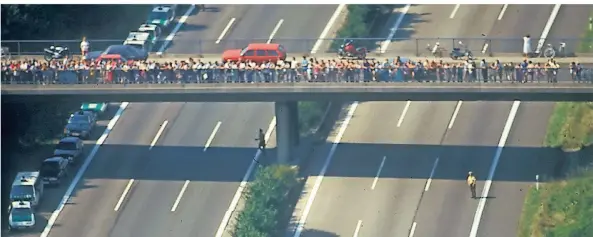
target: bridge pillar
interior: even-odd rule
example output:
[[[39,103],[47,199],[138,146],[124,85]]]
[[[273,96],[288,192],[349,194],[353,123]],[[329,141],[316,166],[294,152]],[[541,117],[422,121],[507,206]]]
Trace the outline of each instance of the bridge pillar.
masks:
[[[287,102],[275,102],[276,128],[277,156],[277,162],[281,164],[289,162],[291,159],[291,154],[293,153],[293,149],[299,144],[299,140],[298,109],[296,101],[289,101]]]

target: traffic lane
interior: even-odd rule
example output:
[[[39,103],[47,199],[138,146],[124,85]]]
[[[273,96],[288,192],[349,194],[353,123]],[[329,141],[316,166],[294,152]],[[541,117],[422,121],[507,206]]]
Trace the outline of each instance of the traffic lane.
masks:
[[[554,103],[534,102],[522,102],[519,108],[505,147],[502,153],[498,167],[494,177],[489,196],[497,197],[487,201],[478,231],[478,236],[488,237],[509,236],[514,236],[518,227],[525,196],[530,186],[535,183],[537,174],[543,179],[554,175],[557,157],[562,156],[562,152],[557,149],[543,147],[543,142],[548,124],[548,120],[553,111]]]
[[[593,5],[580,5],[564,4],[560,9],[553,25],[549,33],[548,39],[546,43],[551,43],[554,47],[558,47],[560,42],[566,42],[566,50],[568,53],[579,52],[581,45],[580,39],[582,38],[588,26],[589,18],[593,9]]]
[[[391,51],[404,52],[410,54],[430,55],[432,49],[437,41],[447,52],[454,47],[458,47],[457,41],[461,40],[474,51],[479,51],[483,45],[482,35],[486,29],[490,29],[500,10],[503,5],[460,5],[450,4],[448,5],[412,5],[404,16],[402,22],[399,26],[392,42],[386,50]],[[427,49],[427,44],[431,44],[431,50]],[[395,20],[398,18],[391,18]]]
[[[468,171],[473,171],[478,179],[477,188],[477,195],[481,194],[484,181],[487,177],[506,119],[510,111],[511,103],[505,102],[464,102],[460,108],[456,121],[448,132],[443,143],[443,149],[439,156],[439,162],[433,175],[431,184],[422,199],[416,218],[417,228],[414,236],[420,237],[425,236],[434,236],[453,237],[469,235],[479,199],[471,199],[470,192],[465,180]],[[496,200],[497,196],[481,197],[482,198],[489,198],[488,201]]]
[[[424,194],[424,190],[441,148],[440,143],[456,106],[455,102],[416,102],[411,104],[403,122],[391,136],[391,140],[385,143],[387,158],[374,191],[369,194],[369,198],[363,201],[367,209],[363,214],[362,221],[363,225],[358,233],[362,236],[408,236],[413,223],[416,212]],[[384,130],[393,126],[379,126],[375,125],[377,130]],[[388,108],[376,108],[376,111],[383,110]]]
[[[222,53],[222,51],[218,52],[214,52],[214,48],[217,47],[216,41],[227,25],[231,18],[235,17],[246,6],[242,5],[208,5],[206,10],[202,10],[197,7],[187,18],[187,19],[175,35],[166,52],[174,54],[183,53],[191,53],[195,54],[210,53]],[[179,14],[186,13],[184,11]],[[163,36],[167,37],[168,35]]]
[[[317,41],[339,5],[317,5],[313,6],[309,5],[286,5],[281,8],[279,13],[284,21],[276,33],[272,42],[282,44],[286,49],[288,53],[309,53]],[[329,31],[327,37],[332,38]]]
[[[502,20],[497,20],[493,28],[487,35],[488,38],[493,38],[489,43],[489,51],[495,54],[498,53],[514,53],[521,54],[523,45],[523,37],[529,34],[531,38],[531,43],[534,53],[542,34],[543,30],[549,19],[554,5],[519,5],[509,4],[501,19]],[[551,28],[555,27],[553,24]]]
[[[352,235],[358,221],[362,221],[363,225],[360,230],[362,236],[385,236],[393,233],[397,236],[406,234],[411,224],[422,190],[434,161],[435,145],[412,146],[409,141],[419,141],[438,144],[438,139],[434,140],[434,135],[444,128],[447,121],[438,121],[429,125],[425,123],[434,116],[443,116],[450,111],[432,109],[445,106],[428,103],[408,106],[409,114],[418,114],[424,117],[408,117],[398,129],[399,118],[406,105],[400,102],[361,103],[354,115],[335,154],[312,208],[305,229],[321,230],[342,235]],[[379,177],[375,179],[384,157],[385,159]],[[415,110],[423,112],[411,112]]]
[[[117,215],[114,209],[120,195],[127,184],[129,175],[133,173],[145,152],[146,147],[150,144],[152,136],[156,133],[162,117],[167,110],[167,105],[147,103],[130,103],[120,118],[85,173],[68,202],[58,217],[51,231],[50,236],[68,237],[91,236],[108,236],[109,232],[115,221]]]
[[[170,113],[176,116],[168,119],[169,125],[163,131],[156,146],[146,153],[133,176],[136,180],[134,185],[127,196],[125,205],[120,209],[117,220],[110,233],[114,236],[166,236],[172,231],[168,221],[172,216],[171,210],[183,185],[186,180],[193,180],[197,171],[203,166],[213,169],[206,163],[207,159],[203,159],[201,153],[211,132],[220,118],[227,115],[225,111],[230,111],[228,106],[214,103],[181,103],[182,105],[177,112]],[[139,216],[151,218],[137,218]]]
[[[267,129],[274,115],[274,108],[272,103],[243,103],[239,107],[236,103],[231,110],[235,116],[228,116],[223,119],[220,127],[210,146],[206,152],[196,150],[195,153],[200,153],[190,174],[190,181],[177,209],[168,221],[172,236],[214,236],[222,220],[241,181],[253,159],[257,149],[256,137],[258,128]]]

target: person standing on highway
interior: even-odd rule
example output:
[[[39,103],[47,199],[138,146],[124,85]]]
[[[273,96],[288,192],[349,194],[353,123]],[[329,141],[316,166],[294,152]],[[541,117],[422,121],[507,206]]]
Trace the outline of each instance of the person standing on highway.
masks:
[[[90,46],[89,42],[87,41],[86,37],[83,37],[81,43],[80,42],[80,47],[82,55],[82,58],[85,59],[88,53]]]
[[[472,171],[469,171],[468,174],[467,179],[467,183],[470,189],[471,194],[471,198],[476,198],[476,177],[474,176]]]
[[[265,149],[266,143],[265,139],[265,135],[262,129],[260,128],[258,132],[258,137],[255,139],[259,141],[258,148],[259,149],[263,151]]]
[[[523,55],[524,57],[528,57],[530,56],[532,51],[531,44],[531,39],[529,34],[528,34],[524,37],[523,38]]]

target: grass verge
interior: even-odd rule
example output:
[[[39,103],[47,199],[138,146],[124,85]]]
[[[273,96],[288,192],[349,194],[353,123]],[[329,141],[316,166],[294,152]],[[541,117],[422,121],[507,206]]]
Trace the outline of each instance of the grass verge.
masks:
[[[589,53],[593,52],[593,29],[591,28],[590,27],[591,22],[588,23],[583,37],[583,41],[581,43],[579,50],[582,53]],[[591,12],[590,17],[591,18],[593,18],[593,12]]]
[[[301,101],[297,103],[298,108],[299,130],[300,134],[304,135],[311,132],[317,128],[322,121],[326,109],[329,104],[328,102],[306,101]]]
[[[526,196],[518,229],[518,237],[573,237],[590,236],[593,231],[593,169],[579,170],[572,173],[565,179],[548,182],[538,187],[531,187]],[[548,128],[544,142],[545,146],[567,149],[580,149],[591,144],[593,140],[593,102],[578,103],[572,102],[558,102],[555,107],[554,111],[549,121]]]

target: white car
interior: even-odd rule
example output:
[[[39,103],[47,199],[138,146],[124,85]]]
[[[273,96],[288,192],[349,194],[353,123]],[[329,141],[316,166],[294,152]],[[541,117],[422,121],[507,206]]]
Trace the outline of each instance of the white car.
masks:
[[[26,201],[17,201],[10,204],[8,212],[9,213],[8,220],[9,225],[8,226],[9,230],[16,229],[22,229],[31,228],[35,226],[35,215],[31,203]]]

